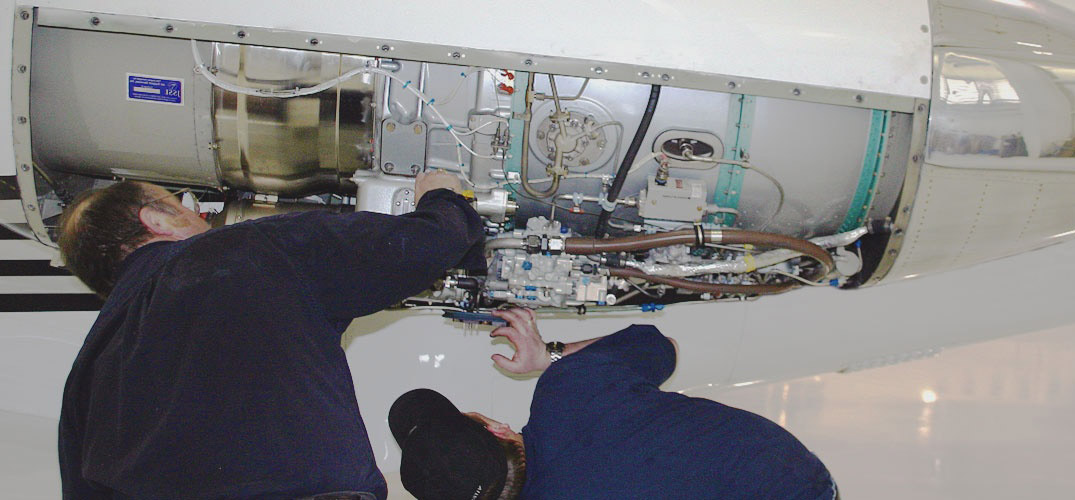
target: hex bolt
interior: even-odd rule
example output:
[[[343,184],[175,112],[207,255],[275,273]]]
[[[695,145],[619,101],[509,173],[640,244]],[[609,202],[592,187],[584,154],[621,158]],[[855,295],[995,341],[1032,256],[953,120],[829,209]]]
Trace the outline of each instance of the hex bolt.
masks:
[[[307,42],[311,45],[315,46],[320,44],[320,40],[316,38],[312,38]]]
[[[463,56],[462,55],[460,52],[456,51],[451,53],[450,52],[450,57],[452,57],[454,59],[459,59]]]
[[[413,129],[413,130],[416,135],[420,135],[423,133],[424,129],[422,125],[420,124],[416,124]]]
[[[172,24],[168,24],[164,26],[164,31],[168,33],[172,33],[174,30],[175,29],[173,25]]]
[[[241,39],[245,38],[247,35],[247,33],[245,31],[241,30],[236,33],[236,36]]]
[[[23,20],[28,20],[30,17],[30,15],[28,11],[23,10],[23,11],[20,12],[20,18]]]
[[[90,24],[93,26],[98,26],[101,22],[100,18],[96,17],[92,17],[90,20]]]
[[[388,132],[393,132],[395,129],[396,128],[394,123],[387,123],[385,126],[385,130]]]
[[[537,131],[536,135],[537,139],[542,140],[544,140],[546,136],[546,134],[542,131]]]
[[[21,124],[25,124],[29,121],[28,120],[25,116],[19,116],[17,119],[18,123]]]
[[[28,69],[26,65],[20,65],[17,67],[17,71],[20,73],[25,73],[27,70]]]

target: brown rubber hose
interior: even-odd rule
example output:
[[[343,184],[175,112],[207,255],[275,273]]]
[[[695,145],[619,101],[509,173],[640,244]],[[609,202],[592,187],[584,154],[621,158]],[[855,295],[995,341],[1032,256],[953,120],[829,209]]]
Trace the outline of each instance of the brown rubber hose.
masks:
[[[815,260],[821,264],[824,272],[816,273],[812,281],[827,275],[833,269],[835,264],[827,251],[819,246],[804,239],[771,233],[741,230],[703,230],[703,243],[730,244],[751,244],[762,247],[782,248],[798,252]],[[564,252],[570,254],[585,255],[637,251],[681,244],[697,244],[697,236],[694,229],[667,232],[610,239],[580,238],[566,238]]]
[[[821,267],[803,278],[814,283],[830,273],[835,266],[831,256],[824,248],[804,239],[764,232],[737,230],[704,230],[702,234],[704,243],[735,244],[750,244],[762,247],[782,248],[798,252],[817,261]],[[584,255],[636,251],[681,244],[697,244],[698,235],[694,229],[610,239],[580,238],[565,238],[565,253]],[[740,285],[708,283],[679,278],[653,276],[632,268],[610,268],[610,275],[620,277],[632,277],[694,291],[726,294],[724,293],[772,294],[781,293],[798,286],[794,281],[775,285]]]
[[[631,268],[609,268],[610,276],[629,278],[640,278],[646,281],[668,285],[688,290],[718,294],[775,294],[787,291],[797,286],[797,282],[789,282],[773,285],[749,285],[708,283],[678,278],[673,278],[648,275],[640,270]]]

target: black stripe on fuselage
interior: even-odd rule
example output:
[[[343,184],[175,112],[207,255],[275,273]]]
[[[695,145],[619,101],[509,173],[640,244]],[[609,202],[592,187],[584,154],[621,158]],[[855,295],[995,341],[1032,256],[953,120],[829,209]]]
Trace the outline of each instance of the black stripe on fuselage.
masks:
[[[69,276],[72,274],[64,269],[52,266],[48,260],[0,260],[0,276]]]
[[[99,311],[104,302],[95,295],[90,294],[60,293],[58,294],[0,294],[0,312],[38,312],[61,311]]]

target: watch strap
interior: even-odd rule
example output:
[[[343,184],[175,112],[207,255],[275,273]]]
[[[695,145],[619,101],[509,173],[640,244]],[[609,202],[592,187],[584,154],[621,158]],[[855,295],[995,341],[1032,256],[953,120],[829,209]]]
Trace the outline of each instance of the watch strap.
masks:
[[[565,343],[556,341],[546,343],[546,351],[548,352],[551,362],[555,362],[563,358],[563,354],[565,347]]]

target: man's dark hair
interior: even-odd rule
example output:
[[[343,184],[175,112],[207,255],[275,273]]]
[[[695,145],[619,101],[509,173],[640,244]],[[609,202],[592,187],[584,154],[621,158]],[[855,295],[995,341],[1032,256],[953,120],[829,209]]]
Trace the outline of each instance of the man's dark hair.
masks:
[[[115,285],[120,265],[124,258],[153,236],[141,221],[139,215],[142,205],[153,201],[152,194],[146,190],[147,184],[133,181],[124,181],[102,189],[83,192],[65,209],[60,221],[59,248],[66,267],[102,298],[107,298]]]

